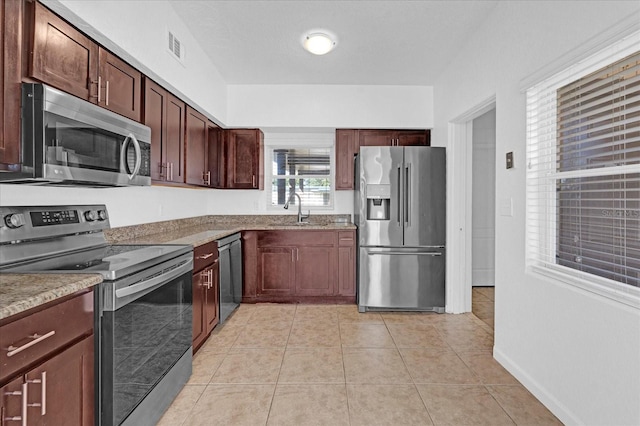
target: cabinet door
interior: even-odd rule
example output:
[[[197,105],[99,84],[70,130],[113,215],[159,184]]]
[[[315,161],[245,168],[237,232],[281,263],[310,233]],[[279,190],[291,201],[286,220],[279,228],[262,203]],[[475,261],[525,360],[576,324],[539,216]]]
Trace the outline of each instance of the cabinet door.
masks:
[[[28,391],[28,425],[94,425],[94,337],[90,336],[42,364],[25,375]]]
[[[98,99],[98,104],[107,109],[139,122],[141,119],[141,102],[142,74],[137,70],[116,56],[101,47],[99,50],[99,73],[103,87],[101,95]]]
[[[98,45],[73,27],[43,6],[38,2],[33,2],[34,8],[33,36],[31,50],[31,59],[29,69],[29,76],[86,100],[96,101],[92,96],[97,96],[97,83],[99,58]]]
[[[358,132],[359,146],[392,146],[394,142],[392,132],[384,130],[359,130]]]
[[[196,351],[206,338],[206,330],[204,318],[204,308],[205,294],[204,277],[201,272],[193,274],[192,285],[192,309],[193,313],[192,334],[192,343],[194,352]]]
[[[336,282],[335,251],[334,247],[303,246],[296,249],[296,271],[295,294],[302,296],[329,296],[334,294],[334,283]]]
[[[167,91],[149,79],[145,79],[144,108],[144,112],[143,123],[151,128],[151,176],[152,180],[166,180],[166,174],[165,147],[167,124]]]
[[[21,86],[22,36],[23,1],[3,0],[0,3],[0,26],[3,37],[0,43],[0,87],[2,99],[0,103],[0,163],[8,165],[20,163],[20,124]]]
[[[0,388],[0,424],[5,425],[21,425],[23,416],[22,409],[22,402],[24,386],[23,387],[24,381],[22,375],[20,377],[8,383],[4,386]]]
[[[347,129],[338,129],[336,132],[336,146],[335,150],[336,160],[336,190],[349,190],[354,189],[354,157],[358,152],[357,130]]]
[[[344,296],[355,296],[356,291],[355,280],[356,267],[355,254],[355,231],[338,231],[338,294]]]
[[[430,134],[429,130],[419,130],[417,131],[398,131],[396,134],[397,146],[430,146]]]
[[[209,285],[205,292],[205,302],[204,304],[206,333],[207,337],[219,322],[219,274],[218,259],[216,259],[213,265],[204,270],[210,275],[208,279]]]
[[[164,159],[166,167],[166,180],[172,182],[181,183],[185,182],[184,140],[185,134],[185,116],[186,104],[168,92],[167,99],[167,117],[166,136],[164,140],[164,151],[165,155]]]
[[[201,186],[209,186],[207,180],[208,176],[206,172],[207,168],[207,137],[208,119],[203,115],[187,105],[186,112],[186,138],[185,142],[186,146],[186,183]]]
[[[209,121],[208,126],[208,131],[207,135],[208,141],[208,171],[210,172],[211,180],[211,186],[215,188],[220,188],[224,186],[225,174],[225,163],[223,145],[223,130],[213,122]]]
[[[295,284],[295,249],[290,247],[258,247],[258,273],[257,294],[270,295],[281,295],[285,296],[294,294]]]
[[[228,131],[227,146],[227,178],[226,187],[240,189],[263,189],[263,164],[262,166],[263,135],[261,131],[257,129],[233,129]]]

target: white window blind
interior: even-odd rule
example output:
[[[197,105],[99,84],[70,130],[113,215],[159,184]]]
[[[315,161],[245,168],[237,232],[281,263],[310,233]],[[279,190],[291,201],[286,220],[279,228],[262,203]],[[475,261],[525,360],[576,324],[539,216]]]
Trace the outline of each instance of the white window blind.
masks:
[[[332,203],[332,184],[331,147],[300,148],[272,148],[271,193],[271,206],[278,206],[284,205],[293,192],[299,195],[305,208],[331,207]],[[299,200],[295,197],[291,200],[290,205],[297,206]]]
[[[640,53],[637,49],[638,34],[527,90],[527,264],[532,266],[550,269],[579,279],[616,287],[622,285],[640,288]]]

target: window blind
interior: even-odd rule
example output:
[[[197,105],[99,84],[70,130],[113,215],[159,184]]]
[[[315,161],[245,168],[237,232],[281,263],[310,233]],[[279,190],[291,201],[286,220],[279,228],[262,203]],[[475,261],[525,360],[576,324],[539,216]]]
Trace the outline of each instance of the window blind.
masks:
[[[272,186],[271,205],[284,205],[293,191],[301,197],[302,203],[305,207],[331,206],[332,183],[331,176],[331,148],[319,147],[317,148],[305,148],[273,149],[272,166]],[[298,201],[295,197],[291,201],[291,205],[297,205]]]
[[[627,48],[615,48],[527,90],[527,264],[550,268],[561,268],[563,272],[580,272],[579,278],[595,276],[640,288],[640,54],[631,43]]]

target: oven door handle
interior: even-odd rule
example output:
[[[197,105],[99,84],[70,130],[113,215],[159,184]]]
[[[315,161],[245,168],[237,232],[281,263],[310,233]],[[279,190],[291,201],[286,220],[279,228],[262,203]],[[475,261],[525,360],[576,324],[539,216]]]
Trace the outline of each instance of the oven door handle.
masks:
[[[116,290],[115,293],[116,298],[122,298],[139,293],[145,294],[179,276],[193,269],[193,262],[191,259],[184,261],[178,266],[160,275],[143,280],[132,285]]]

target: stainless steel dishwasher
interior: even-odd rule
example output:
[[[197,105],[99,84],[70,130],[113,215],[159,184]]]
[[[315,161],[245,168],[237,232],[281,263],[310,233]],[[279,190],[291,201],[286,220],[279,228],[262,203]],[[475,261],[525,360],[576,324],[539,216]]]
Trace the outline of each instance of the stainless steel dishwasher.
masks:
[[[219,278],[220,324],[224,323],[227,317],[239,306],[242,296],[242,290],[243,272],[242,263],[241,234],[237,233],[217,240],[219,253]]]

